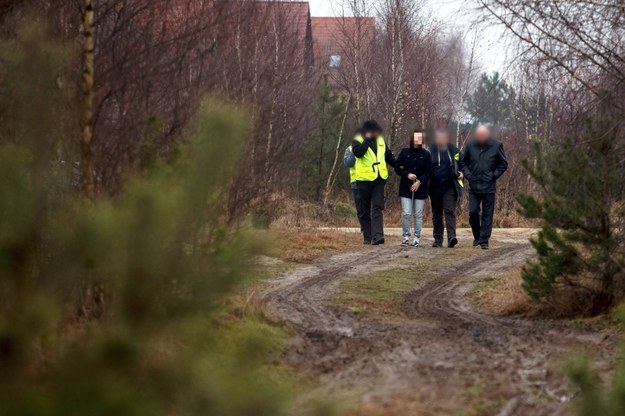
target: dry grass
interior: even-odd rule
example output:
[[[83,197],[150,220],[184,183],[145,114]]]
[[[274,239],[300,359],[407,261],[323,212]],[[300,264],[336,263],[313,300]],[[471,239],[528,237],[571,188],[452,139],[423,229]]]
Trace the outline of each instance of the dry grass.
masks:
[[[333,254],[363,249],[361,234],[332,231],[324,231],[311,229],[285,228],[279,227],[269,231],[270,237],[274,244],[270,252],[271,255],[285,261],[300,263],[310,262],[320,257]]]
[[[282,228],[310,228],[327,226],[346,227],[357,227],[358,223],[350,193],[345,191],[330,200],[327,206],[313,202],[289,197],[284,194],[273,194],[262,207],[257,208],[253,216],[262,224],[276,226]],[[514,209],[502,210],[498,209],[495,213],[495,227],[534,227],[538,225],[535,221],[531,221],[525,218]],[[401,222],[401,209],[400,202],[393,189],[386,201],[386,208],[384,214],[386,227],[398,227]],[[459,226],[468,227],[468,204],[466,196],[459,203],[457,214]],[[431,207],[429,199],[425,204],[424,219],[424,226],[431,226]]]
[[[270,321],[262,300],[262,292],[268,279],[278,276],[297,266],[297,263],[303,263],[310,262],[320,257],[346,251],[352,251],[363,248],[359,234],[333,231],[305,230],[281,228],[277,228],[269,231],[262,231],[260,238],[265,239],[270,247],[268,251],[269,257],[260,258],[252,274],[242,286],[226,299],[224,306],[224,312],[219,316],[219,320],[224,322],[252,317],[256,319]]]
[[[254,284],[247,288],[239,291],[227,298],[225,311],[232,317],[235,318],[242,318],[250,316],[254,316],[266,318],[267,316],[262,300],[262,285],[258,284]]]
[[[417,398],[407,395],[395,394],[382,402],[373,404],[373,403],[362,404],[346,414],[349,416],[403,416],[407,415],[418,416],[429,416],[433,414],[432,412],[426,409],[424,405],[417,400]]]
[[[530,318],[540,318],[553,319],[589,316],[591,303],[586,292],[580,291],[570,287],[562,287],[554,292],[553,296],[547,301],[537,302],[530,299],[523,289],[522,270],[522,265],[512,268],[504,269],[497,275],[484,280],[476,285],[474,289],[474,296],[479,306],[489,314],[504,316],[520,316]],[[599,328],[616,326],[617,320],[609,314],[593,318],[575,319],[574,323],[583,326],[590,326]]]
[[[526,315],[535,313],[538,306],[527,296],[522,287],[523,281],[521,277],[522,266],[516,267],[504,270],[500,275],[495,276],[483,281],[475,286],[475,295],[477,303],[489,313],[496,315]]]
[[[320,257],[348,251],[352,251],[363,248],[359,234],[333,231],[322,231],[311,229],[298,229],[276,228],[268,231],[262,231],[261,238],[266,240],[270,247],[268,251],[269,258],[260,259],[254,270],[254,274],[249,276],[245,284],[226,299],[223,313],[219,316],[219,320],[225,322],[242,319],[252,318],[270,322],[271,320],[262,301],[262,292],[268,279],[278,276],[297,266],[297,263],[305,263],[310,262]]]
[[[433,416],[437,415],[472,416],[488,415],[495,414],[497,409],[501,407],[502,402],[501,399],[485,398],[482,390],[473,388],[468,390],[463,401],[458,401],[452,404],[446,404],[444,408],[441,403],[433,402],[429,399],[423,398],[411,393],[402,393],[394,394],[382,400],[371,403],[361,404],[346,414],[350,416]]]

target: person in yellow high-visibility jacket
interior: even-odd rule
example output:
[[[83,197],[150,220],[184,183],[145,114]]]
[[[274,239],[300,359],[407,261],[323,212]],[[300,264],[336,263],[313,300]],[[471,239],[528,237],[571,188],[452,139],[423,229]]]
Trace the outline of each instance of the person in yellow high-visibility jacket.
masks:
[[[356,158],[355,168],[355,178],[358,185],[359,203],[359,213],[364,235],[364,243],[376,245],[384,244],[383,213],[385,204],[384,195],[384,189],[388,177],[389,167],[395,167],[396,162],[392,151],[387,147],[382,134],[382,128],[375,120],[365,121],[362,128],[363,135],[355,137],[352,143],[352,151]]]

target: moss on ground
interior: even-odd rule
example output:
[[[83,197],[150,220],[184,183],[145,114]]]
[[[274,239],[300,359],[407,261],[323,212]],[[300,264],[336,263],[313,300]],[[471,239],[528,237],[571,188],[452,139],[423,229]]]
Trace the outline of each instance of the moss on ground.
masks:
[[[401,268],[395,268],[348,280],[341,287],[335,298],[337,302],[346,306],[353,314],[370,314],[394,316],[402,313],[397,306],[406,292],[415,287],[422,281],[424,274],[415,269]]]
[[[378,271],[344,280],[340,285],[334,297],[335,302],[344,306],[355,315],[363,315],[389,317],[400,317],[404,316],[401,305],[407,293],[419,287],[428,280],[438,276],[441,271],[461,261],[465,261],[478,253],[475,249],[468,247],[452,249],[439,249],[435,252],[426,248],[418,252],[418,256],[414,256],[414,251],[406,250],[406,257],[396,258],[391,263],[379,265]]]

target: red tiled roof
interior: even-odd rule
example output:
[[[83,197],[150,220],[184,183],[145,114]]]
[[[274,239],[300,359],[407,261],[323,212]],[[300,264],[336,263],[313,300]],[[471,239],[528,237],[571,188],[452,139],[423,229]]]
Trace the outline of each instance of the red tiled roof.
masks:
[[[371,17],[312,17],[313,46],[315,61],[324,63],[328,61],[329,56],[335,54],[342,55],[342,51],[352,49],[352,42],[372,43],[375,33],[375,19]],[[361,45],[367,48],[368,45]]]

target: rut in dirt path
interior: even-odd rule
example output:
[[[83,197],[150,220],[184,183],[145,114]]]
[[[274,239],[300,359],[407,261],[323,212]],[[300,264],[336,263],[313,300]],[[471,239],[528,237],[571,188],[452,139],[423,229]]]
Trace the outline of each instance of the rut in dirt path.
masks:
[[[407,251],[392,247],[367,249],[357,253],[342,254],[323,259],[274,280],[264,295],[265,302],[278,317],[292,327],[297,335],[285,357],[287,363],[319,380],[326,391],[348,393],[357,404],[372,404],[380,408],[399,399],[419,404],[420,408],[436,414],[449,412],[478,403],[491,405],[493,414],[527,414],[540,415],[565,414],[568,409],[567,402],[572,392],[564,380],[553,371],[564,353],[580,349],[607,351],[597,359],[600,364],[609,365],[609,356],[602,337],[561,327],[516,319],[494,317],[478,312],[471,303],[470,290],[478,280],[524,263],[532,252],[528,243],[504,245],[487,253],[477,252],[470,257],[440,269],[438,276],[406,295],[401,306],[409,319],[384,320],[354,315],[331,301],[340,282],[354,276],[392,268],[396,259],[406,255]],[[409,255],[440,256],[441,250],[422,248]]]

